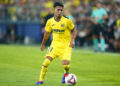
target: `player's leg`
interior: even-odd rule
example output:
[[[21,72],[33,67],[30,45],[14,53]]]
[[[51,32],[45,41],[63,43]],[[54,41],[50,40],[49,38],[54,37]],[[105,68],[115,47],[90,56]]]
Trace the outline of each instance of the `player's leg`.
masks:
[[[66,74],[69,73],[70,65],[69,66],[70,62],[71,61],[65,60],[63,60],[62,63],[64,70],[65,75]]]
[[[64,70],[64,74],[62,79],[62,83],[65,83],[65,77],[68,75],[70,67],[70,63],[72,51],[72,49],[73,48],[70,47],[66,48],[64,52],[62,58],[61,56],[62,63]]]
[[[100,29],[99,33],[100,31],[99,35],[101,47],[101,52],[104,52],[105,50],[104,46],[105,48],[105,43],[104,34],[104,26],[103,25],[99,25],[99,31]]]
[[[41,70],[40,77],[40,81],[43,80],[46,73],[48,69],[48,67],[52,60],[53,60],[52,57],[48,56],[47,56],[43,63]]]
[[[71,61],[66,60],[62,60],[62,64],[64,69],[64,74],[62,80],[63,85],[65,82],[65,77],[69,74],[70,64],[69,66],[70,62]]]
[[[98,50],[98,41],[97,36],[93,34],[93,36],[92,34],[94,48],[95,52],[98,52],[99,48]]]
[[[100,40],[101,48],[101,52],[104,52],[105,50],[104,45],[105,47],[105,40],[102,32],[100,32]]]
[[[44,83],[43,82],[45,76],[48,69],[49,64],[50,64],[53,59],[52,57],[48,56],[47,56],[43,63],[40,74],[40,78],[38,82],[35,84],[39,85]]]
[[[96,52],[99,50],[98,47],[98,40],[97,36],[98,32],[98,28],[97,25],[93,24],[92,27],[92,37],[94,49],[95,53]]]
[[[39,85],[44,83],[43,82],[45,76],[48,69],[48,67],[52,60],[56,58],[56,54],[55,56],[56,52],[54,48],[53,47],[53,46],[50,46],[48,49],[46,56],[46,58],[43,63],[40,74],[40,78],[38,82],[35,84]]]

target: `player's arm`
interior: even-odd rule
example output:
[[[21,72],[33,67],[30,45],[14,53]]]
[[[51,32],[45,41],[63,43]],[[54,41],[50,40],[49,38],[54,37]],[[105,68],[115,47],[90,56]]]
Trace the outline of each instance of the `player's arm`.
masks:
[[[51,27],[49,19],[46,24],[45,31],[46,29],[46,31],[43,38],[40,49],[42,50],[40,51],[43,51],[45,46],[45,44],[49,37],[50,35],[51,29],[50,25]]]
[[[90,17],[91,22],[95,24],[99,24],[95,21],[95,18],[94,17]]]
[[[108,15],[106,13],[102,18],[102,19],[106,20],[108,17]]]
[[[108,15],[106,10],[104,8],[103,12],[104,14],[102,18],[103,19],[105,20],[108,19]]]
[[[95,24],[99,24],[94,20],[96,19],[94,14],[94,10],[93,9],[91,16],[89,18],[90,21]]]
[[[75,46],[74,41],[76,37],[77,33],[77,31],[75,27],[71,32],[71,38],[70,47],[74,47]]]
[[[40,49],[42,50],[40,51],[43,51],[45,46],[45,44],[48,39],[50,35],[50,32],[45,32],[41,45]]]

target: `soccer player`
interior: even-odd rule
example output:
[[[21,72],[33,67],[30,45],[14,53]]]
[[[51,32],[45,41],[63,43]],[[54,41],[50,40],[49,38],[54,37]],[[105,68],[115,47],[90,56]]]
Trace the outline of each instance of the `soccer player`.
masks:
[[[43,81],[46,73],[48,69],[48,67],[52,60],[53,60],[58,57],[61,59],[64,70],[64,74],[62,79],[62,83],[65,83],[65,76],[67,76],[69,72],[71,56],[72,52],[72,47],[74,47],[74,42],[77,32],[74,26],[74,25],[71,20],[63,16],[63,12],[64,6],[62,3],[56,2],[54,4],[54,17],[51,18],[47,21],[45,29],[46,31],[44,35],[44,37],[40,48],[42,52],[44,50],[45,46],[45,44],[50,35],[51,32],[53,36],[52,44],[51,42],[50,48],[49,46],[46,56],[46,57],[43,63],[40,75],[40,77],[39,81],[35,84],[39,85],[43,84]]]
[[[99,0],[96,5],[97,7],[97,9],[93,10],[92,13],[91,19],[93,23],[93,28],[92,26],[93,30],[92,32],[93,34],[92,38],[93,37],[94,50],[97,52],[99,50],[98,47],[98,37],[100,40],[101,48],[101,52],[104,52],[105,51],[104,46],[105,45],[104,34],[103,35],[104,31],[104,25],[103,24],[105,19],[109,18],[108,17],[106,10],[103,8],[102,9],[102,4]]]

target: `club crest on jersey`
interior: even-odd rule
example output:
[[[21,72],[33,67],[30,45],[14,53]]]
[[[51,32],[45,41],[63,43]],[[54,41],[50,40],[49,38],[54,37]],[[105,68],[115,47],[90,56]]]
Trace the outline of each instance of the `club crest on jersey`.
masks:
[[[66,25],[62,24],[61,23],[61,27],[64,27]]]

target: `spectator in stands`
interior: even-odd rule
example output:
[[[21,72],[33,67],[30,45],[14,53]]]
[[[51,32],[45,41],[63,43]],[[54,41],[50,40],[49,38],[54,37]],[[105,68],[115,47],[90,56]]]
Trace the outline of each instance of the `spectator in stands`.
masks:
[[[109,16],[108,23],[107,22],[108,27],[105,27],[106,32],[105,35],[106,35],[105,38],[109,46],[108,50],[111,51],[116,51],[120,50],[116,48],[119,48],[119,26],[117,22],[119,22],[119,18],[115,18],[116,14],[120,13],[120,0],[83,0],[0,0],[0,22],[8,21],[7,22],[7,23],[12,22],[20,23],[22,22],[26,23],[27,22],[36,22],[41,23],[42,27],[42,31],[43,35],[45,31],[44,28],[45,24],[48,18],[52,17],[53,10],[50,9],[54,6],[52,6],[55,1],[61,1],[64,3],[67,10],[65,14],[68,17],[73,21],[78,29],[77,30],[79,34],[77,36],[76,43],[79,47],[80,44],[82,46],[88,40],[87,35],[92,34],[90,33],[88,28],[90,25],[89,18],[92,11],[92,9],[94,9],[96,8],[95,3],[96,1],[100,1],[103,2],[103,8],[105,9]],[[11,36],[6,35],[6,38],[9,38],[11,42],[11,39],[14,40],[15,40],[14,36],[11,38]],[[11,30],[7,30],[6,33],[7,34],[11,32]],[[94,39],[94,43],[95,45],[95,41]],[[69,10],[70,8],[70,12]],[[14,33],[14,30],[13,31]],[[104,52],[104,49],[103,50]]]
[[[8,23],[6,32],[4,36],[4,37],[8,43],[14,43],[16,39],[16,28],[13,24],[9,24]]]
[[[115,43],[115,48],[117,52],[120,51],[120,14],[119,12],[118,17],[116,21],[116,26],[114,28],[115,32],[114,30],[115,41],[114,39],[115,42],[114,45]]]
[[[114,52],[115,51],[114,42],[114,27],[116,24],[116,20],[113,12],[111,15],[110,13],[110,16],[108,20],[107,28],[107,32],[105,36],[106,36],[106,40],[108,44],[108,51]]]
[[[5,21],[5,13],[3,9],[0,9],[0,19],[1,21]]]
[[[45,27],[47,20],[53,17],[53,13],[51,8],[45,8],[45,9],[47,13],[42,19],[41,17],[42,29],[42,36],[41,34],[42,38],[43,38],[45,31]],[[50,38],[49,38],[47,43],[45,44],[48,45],[50,44],[50,40],[52,40],[52,39],[51,35]]]

